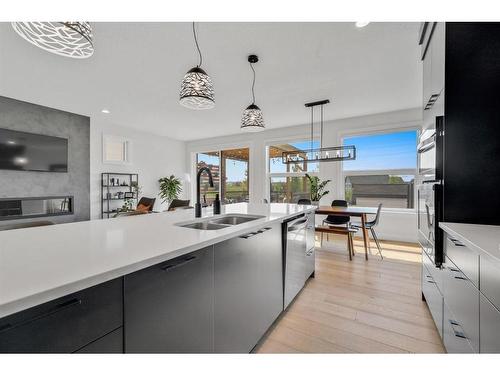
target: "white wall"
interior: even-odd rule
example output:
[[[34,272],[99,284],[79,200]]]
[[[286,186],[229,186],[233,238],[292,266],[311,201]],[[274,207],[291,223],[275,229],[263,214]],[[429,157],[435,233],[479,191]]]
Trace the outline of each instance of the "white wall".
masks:
[[[195,172],[195,164],[194,153],[202,151],[210,151],[227,148],[250,147],[250,202],[259,202],[268,197],[268,183],[266,167],[266,146],[272,142],[310,139],[310,124],[274,129],[258,133],[243,133],[229,136],[186,142],[186,165],[193,176]],[[326,147],[340,144],[342,136],[359,132],[375,132],[392,129],[421,127],[421,108],[404,110],[325,122],[324,127],[323,145]],[[380,239],[386,239],[415,242],[417,241],[416,227],[416,212],[407,210],[393,211],[386,210],[382,213],[380,223],[377,229]],[[344,193],[341,163],[320,163],[320,179],[332,179],[333,183],[329,186],[330,194],[324,197],[321,203],[328,205],[335,197],[342,198]],[[194,196],[194,187],[192,183],[190,187],[191,196]]]
[[[136,130],[111,123],[104,120],[91,118],[90,131],[90,189],[91,219],[100,219],[101,207],[101,173],[108,172],[139,173],[139,184],[142,189],[141,196],[153,197],[157,198],[154,209],[159,210],[166,209],[165,204],[161,204],[161,200],[158,196],[159,190],[158,178],[173,174],[185,181],[187,173],[185,159],[186,146],[184,142]],[[130,163],[126,165],[106,164],[102,162],[102,142],[103,134],[123,137],[130,140]],[[182,197],[189,195],[184,187]]]

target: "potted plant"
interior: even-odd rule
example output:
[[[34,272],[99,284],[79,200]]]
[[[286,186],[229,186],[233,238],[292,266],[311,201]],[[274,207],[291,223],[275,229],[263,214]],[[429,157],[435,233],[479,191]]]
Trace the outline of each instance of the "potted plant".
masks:
[[[309,180],[310,186],[310,194],[311,200],[313,205],[318,205],[321,198],[329,193],[329,191],[325,190],[327,185],[332,181],[330,180],[326,180],[322,181],[316,176],[312,176],[308,174],[306,174],[307,179]]]
[[[160,194],[159,194],[162,199],[162,203],[167,203],[169,206],[173,200],[178,198],[179,195],[182,191],[182,185],[181,180],[173,175],[168,177],[164,177],[159,179],[160,189]]]

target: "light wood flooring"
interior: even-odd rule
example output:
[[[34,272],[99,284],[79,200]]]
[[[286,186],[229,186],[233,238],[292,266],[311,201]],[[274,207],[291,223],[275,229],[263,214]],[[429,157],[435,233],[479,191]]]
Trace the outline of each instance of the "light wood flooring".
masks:
[[[345,238],[331,235],[331,241],[323,242],[323,248],[316,249],[316,277],[309,280],[306,286],[255,349],[255,353],[443,353],[444,349],[426,304],[421,299],[420,279],[421,275],[421,249],[415,244],[381,241],[384,257],[382,261],[378,255],[374,243],[370,244],[373,252],[365,262],[361,238],[355,241],[356,255],[351,263],[348,259]]]

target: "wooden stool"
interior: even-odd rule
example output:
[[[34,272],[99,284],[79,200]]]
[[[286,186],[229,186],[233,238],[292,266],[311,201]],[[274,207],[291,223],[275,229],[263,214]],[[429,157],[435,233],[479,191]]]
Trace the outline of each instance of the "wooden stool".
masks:
[[[347,243],[349,256],[349,260],[352,260],[352,258],[355,254],[354,249],[353,238],[353,234],[357,232],[357,229],[353,228],[344,227],[322,226],[317,226],[315,229],[316,232],[321,233],[328,233],[346,235],[347,237]]]

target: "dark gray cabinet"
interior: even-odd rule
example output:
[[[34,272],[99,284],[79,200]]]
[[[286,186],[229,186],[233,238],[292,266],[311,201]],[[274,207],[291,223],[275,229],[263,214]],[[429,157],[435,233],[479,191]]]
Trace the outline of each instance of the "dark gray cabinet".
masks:
[[[222,353],[234,352],[248,354],[283,309],[283,282],[281,232],[280,225],[272,225],[214,245],[214,289],[215,293],[214,304],[215,313],[214,334],[215,352]]]
[[[213,352],[213,245],[201,250],[168,261],[131,274],[124,277],[125,344],[125,352],[130,353],[208,353]]]
[[[10,316],[0,319],[0,353],[70,353],[78,350],[122,326],[123,322],[122,277],[40,305]]]
[[[123,328],[119,328],[114,331],[95,341],[87,345],[76,352],[76,353],[89,354],[116,354],[123,353]]]

